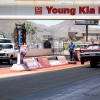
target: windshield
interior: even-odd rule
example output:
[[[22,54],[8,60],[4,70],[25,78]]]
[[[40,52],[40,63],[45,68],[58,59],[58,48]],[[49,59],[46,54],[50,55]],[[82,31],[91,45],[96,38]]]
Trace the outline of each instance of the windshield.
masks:
[[[88,47],[93,46],[100,46],[100,44],[89,44]]]
[[[0,43],[12,43],[12,41],[7,39],[0,39]]]
[[[76,48],[83,48],[87,47],[87,45],[76,45]]]
[[[5,49],[13,49],[13,45],[9,44],[5,44],[1,45],[0,43],[0,48]]]

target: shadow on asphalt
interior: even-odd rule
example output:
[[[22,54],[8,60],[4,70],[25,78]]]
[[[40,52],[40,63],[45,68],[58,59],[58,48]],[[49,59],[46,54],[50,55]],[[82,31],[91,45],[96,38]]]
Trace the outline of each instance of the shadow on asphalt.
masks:
[[[0,68],[3,68],[13,66],[11,65],[10,65],[6,62],[2,62],[4,63],[0,64]],[[14,64],[18,63],[14,60],[13,63]]]
[[[83,67],[86,68],[100,68],[100,65],[99,65],[95,67],[96,66],[92,67],[89,65],[87,66]]]

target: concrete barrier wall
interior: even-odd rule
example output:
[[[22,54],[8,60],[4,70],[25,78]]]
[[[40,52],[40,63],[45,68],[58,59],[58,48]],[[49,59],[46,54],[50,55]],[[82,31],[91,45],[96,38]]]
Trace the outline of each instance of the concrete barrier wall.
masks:
[[[51,49],[29,49],[29,51],[27,51],[26,56],[27,57],[32,57],[41,56],[45,56],[52,55]]]

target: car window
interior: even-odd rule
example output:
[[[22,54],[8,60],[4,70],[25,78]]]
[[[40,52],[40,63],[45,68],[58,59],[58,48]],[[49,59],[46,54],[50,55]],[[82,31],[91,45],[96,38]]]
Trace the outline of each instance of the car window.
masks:
[[[93,46],[100,46],[100,44],[89,44],[88,47]]]
[[[5,49],[13,49],[13,45],[7,44],[2,44],[4,45],[0,45],[0,48]]]
[[[4,39],[0,39],[0,43],[12,43],[12,41],[10,40]]]
[[[76,45],[76,48],[83,48],[87,47],[87,45]]]

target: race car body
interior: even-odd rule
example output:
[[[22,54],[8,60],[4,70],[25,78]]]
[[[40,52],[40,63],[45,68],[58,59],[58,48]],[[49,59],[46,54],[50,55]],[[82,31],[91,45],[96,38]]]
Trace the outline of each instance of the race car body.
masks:
[[[90,66],[92,67],[96,67],[100,61],[100,44],[94,43],[95,44],[91,44],[86,47],[87,48],[81,49],[80,48],[80,52],[81,64],[83,64],[87,61],[90,61]]]
[[[79,44],[75,45],[74,57],[75,61],[79,61],[80,59],[80,48],[83,49],[87,47],[87,44]]]

